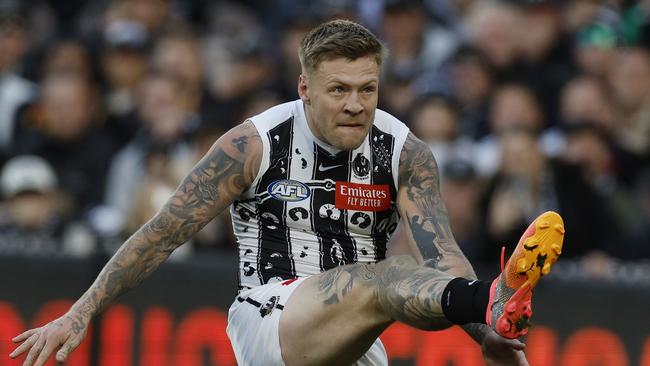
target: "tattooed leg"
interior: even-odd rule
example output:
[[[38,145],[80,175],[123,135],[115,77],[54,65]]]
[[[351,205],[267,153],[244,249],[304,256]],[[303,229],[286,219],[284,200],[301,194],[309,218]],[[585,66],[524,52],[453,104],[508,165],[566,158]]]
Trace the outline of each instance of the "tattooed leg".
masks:
[[[307,279],[297,288],[285,305],[280,321],[280,340],[283,358],[287,365],[338,365],[351,364],[362,356],[386,327],[396,320],[421,329],[436,330],[444,329],[451,325],[445,318],[441,306],[442,292],[452,277],[437,270],[420,265],[409,255],[390,258],[377,264],[354,264],[338,267]]]
[[[383,309],[394,319],[423,330],[440,330],[445,329],[452,325],[445,317],[441,304],[442,294],[446,286],[453,277],[438,270],[420,265],[410,256],[399,256],[387,262],[385,266],[380,266],[382,274],[379,278],[377,286],[378,302]]]

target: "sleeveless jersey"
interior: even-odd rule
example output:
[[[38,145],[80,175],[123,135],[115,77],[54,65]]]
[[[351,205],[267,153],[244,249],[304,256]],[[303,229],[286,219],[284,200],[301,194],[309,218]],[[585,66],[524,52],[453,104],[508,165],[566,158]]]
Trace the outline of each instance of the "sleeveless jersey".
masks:
[[[257,129],[263,143],[263,154],[260,169],[252,185],[231,207],[232,222],[239,249],[239,290],[247,289],[271,282],[311,275],[348,263],[374,263],[385,258],[387,241],[400,220],[395,204],[398,181],[399,156],[409,130],[404,124],[386,112],[376,110],[374,123],[362,145],[351,151],[338,150],[319,140],[313,135],[307,123],[302,101],[298,100],[276,106],[250,119]]]

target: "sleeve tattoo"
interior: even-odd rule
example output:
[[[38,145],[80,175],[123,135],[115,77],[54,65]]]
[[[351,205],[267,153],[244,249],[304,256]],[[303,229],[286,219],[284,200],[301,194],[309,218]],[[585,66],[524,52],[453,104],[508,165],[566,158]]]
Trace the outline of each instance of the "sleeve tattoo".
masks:
[[[429,147],[409,132],[400,157],[398,205],[407,225],[406,227],[407,235],[419,250],[424,260],[423,265],[436,269],[454,276],[476,279],[476,275],[471,265],[460,249],[453,236],[449,223],[448,216],[440,192],[440,181],[437,164]],[[489,328],[483,324],[468,324],[462,328],[480,344]]]
[[[453,275],[468,277],[475,277],[474,271],[456,243],[450,228],[447,213],[440,192],[440,183],[437,165],[429,148],[411,134],[409,134],[400,157],[398,205],[407,225],[407,232],[422,255],[425,265]]]
[[[93,284],[73,307],[76,315],[75,322],[87,321],[102,310],[112,300],[124,292],[138,285],[160,265],[176,248],[184,243],[229,205],[235,199],[250,186],[256,175],[260,164],[261,141],[256,128],[248,121],[228,132],[218,140],[208,153],[201,159],[180,184],[175,192],[158,213],[127,240],[105,266]]]

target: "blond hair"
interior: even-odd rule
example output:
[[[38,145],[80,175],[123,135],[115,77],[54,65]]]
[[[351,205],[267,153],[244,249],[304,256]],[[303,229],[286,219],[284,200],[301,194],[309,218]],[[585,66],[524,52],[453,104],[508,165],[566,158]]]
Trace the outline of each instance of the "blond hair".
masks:
[[[333,20],[321,24],[309,32],[301,42],[298,53],[303,71],[309,72],[315,70],[322,61],[331,60],[338,58],[344,58],[352,61],[362,57],[372,56],[380,67],[386,52],[385,48],[375,35],[366,28],[359,24],[348,20]]]

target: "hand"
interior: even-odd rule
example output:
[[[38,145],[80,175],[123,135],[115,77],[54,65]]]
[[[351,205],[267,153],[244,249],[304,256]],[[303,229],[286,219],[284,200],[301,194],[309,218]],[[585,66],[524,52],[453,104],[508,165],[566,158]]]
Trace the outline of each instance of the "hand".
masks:
[[[59,349],[56,355],[57,362],[64,362],[72,351],[81,343],[87,332],[89,322],[82,317],[74,313],[69,312],[57,319],[39,328],[32,329],[28,330],[11,340],[15,343],[23,343],[14,350],[10,355],[11,358],[15,358],[28,350],[30,350],[22,366],[41,366],[45,364],[49,357],[55,350]]]
[[[525,344],[516,339],[513,340],[504,338],[500,336],[494,331],[490,331],[485,337],[481,347],[485,361],[488,366],[529,366],[524,353]]]

